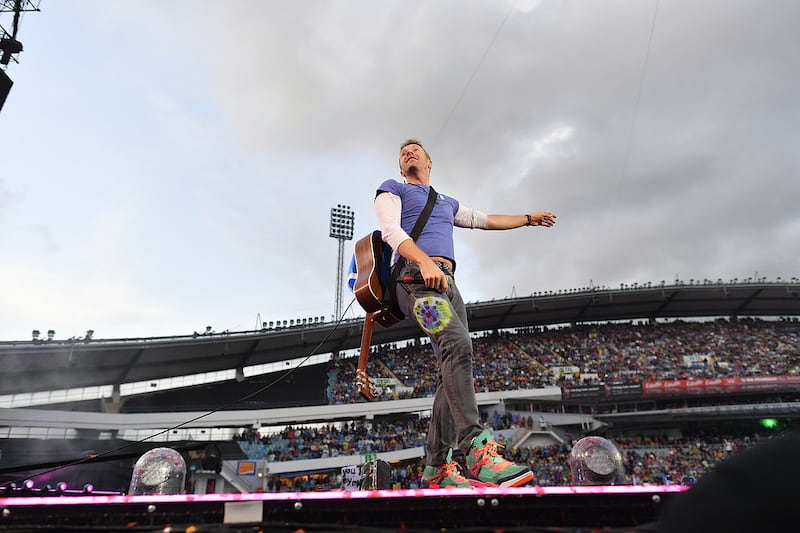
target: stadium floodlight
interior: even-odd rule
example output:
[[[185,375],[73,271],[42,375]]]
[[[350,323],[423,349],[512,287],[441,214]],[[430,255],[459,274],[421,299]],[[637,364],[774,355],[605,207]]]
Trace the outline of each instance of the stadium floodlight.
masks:
[[[350,240],[353,238],[354,223],[354,214],[350,207],[340,204],[337,207],[331,208],[330,229],[330,237],[339,239]]]
[[[339,204],[335,207],[331,208],[329,236],[338,240],[338,255],[336,279],[335,307],[334,316],[336,319],[340,318],[342,305],[343,278],[344,276],[344,240],[352,240],[354,231],[354,212],[346,205]]]

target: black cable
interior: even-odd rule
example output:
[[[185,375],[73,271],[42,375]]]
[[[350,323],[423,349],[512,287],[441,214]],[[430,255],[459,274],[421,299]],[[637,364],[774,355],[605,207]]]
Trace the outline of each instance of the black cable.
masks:
[[[331,330],[308,354],[305,358],[294,367],[266,385],[255,391],[181,423],[148,436],[144,438],[124,445],[105,452],[65,463],[56,466],[33,475],[8,481],[1,485],[1,489],[11,484],[38,477],[55,472],[68,467],[84,464],[91,462],[96,462],[111,455],[143,443],[149,440],[192,423],[237,404],[245,401],[256,395],[261,393],[286,379],[306,362],[328,339],[338,328],[355,301],[355,297],[344,310]],[[31,466],[14,467],[12,471],[21,471],[26,468],[32,470]]]

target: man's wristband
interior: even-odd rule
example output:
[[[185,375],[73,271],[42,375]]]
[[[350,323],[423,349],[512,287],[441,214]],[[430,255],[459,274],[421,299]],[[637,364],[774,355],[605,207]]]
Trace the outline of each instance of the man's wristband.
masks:
[[[530,214],[526,214],[527,220],[526,224],[527,226],[531,226],[533,225],[533,221],[532,218]]]

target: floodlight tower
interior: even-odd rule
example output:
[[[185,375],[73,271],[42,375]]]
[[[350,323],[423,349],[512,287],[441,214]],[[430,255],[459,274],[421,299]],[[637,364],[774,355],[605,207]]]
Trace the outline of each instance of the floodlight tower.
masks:
[[[352,240],[354,229],[354,213],[349,207],[338,203],[337,207],[331,208],[330,225],[330,231],[329,236],[338,240],[338,255],[336,281],[335,306],[334,320],[340,319],[342,310],[342,296],[344,272],[344,240]]]
[[[31,11],[40,11],[39,4],[40,0],[0,0],[0,13],[13,13],[12,25],[10,32],[0,25],[0,60],[0,64],[4,65],[8,65],[11,60],[17,61],[14,56],[23,50],[22,43],[17,40],[17,36],[21,13]]]
[[[11,61],[18,62],[16,57],[23,49],[23,45],[17,38],[21,13],[29,11],[40,11],[39,6],[39,0],[0,0],[0,17],[7,13],[13,13],[12,23],[10,32],[0,23],[0,108],[1,110],[13,84],[11,78],[6,74],[5,70]]]

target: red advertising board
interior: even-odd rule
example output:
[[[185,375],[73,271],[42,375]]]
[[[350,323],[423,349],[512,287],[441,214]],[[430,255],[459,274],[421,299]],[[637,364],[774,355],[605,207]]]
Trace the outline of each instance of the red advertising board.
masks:
[[[661,380],[642,383],[643,395],[675,395],[720,392],[733,392],[757,390],[795,390],[800,388],[800,376],[789,375],[785,376],[761,376],[675,380]]]

